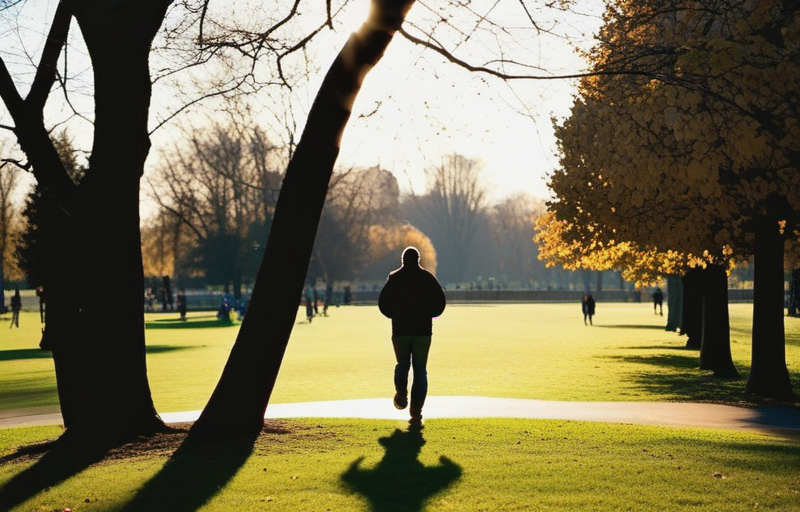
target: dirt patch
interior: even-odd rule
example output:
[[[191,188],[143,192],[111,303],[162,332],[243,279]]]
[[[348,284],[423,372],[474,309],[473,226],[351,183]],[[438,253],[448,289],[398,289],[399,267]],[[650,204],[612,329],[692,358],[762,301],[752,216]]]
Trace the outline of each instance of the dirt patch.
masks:
[[[171,456],[184,442],[192,423],[183,423],[171,424],[169,430],[150,436],[143,436],[113,448],[108,451],[103,458],[104,461],[115,461],[146,458],[165,458]],[[37,461],[51,450],[58,446],[59,440],[55,439],[46,442],[20,447],[13,453],[0,458],[0,465],[12,463],[20,464],[31,463]],[[268,436],[282,436],[294,434],[308,435],[307,428],[297,426],[286,420],[268,420],[265,424],[259,437],[259,441]]]

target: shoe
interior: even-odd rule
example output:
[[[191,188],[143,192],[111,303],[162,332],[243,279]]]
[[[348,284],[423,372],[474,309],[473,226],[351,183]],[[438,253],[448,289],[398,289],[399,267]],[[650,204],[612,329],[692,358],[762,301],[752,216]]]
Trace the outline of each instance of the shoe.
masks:
[[[415,410],[411,410],[411,417],[409,421],[409,427],[413,429],[420,429],[424,428],[424,426],[421,411]]]
[[[398,391],[395,395],[393,401],[394,405],[396,409],[401,410],[405,409],[408,405],[408,399],[407,392],[402,392]]]

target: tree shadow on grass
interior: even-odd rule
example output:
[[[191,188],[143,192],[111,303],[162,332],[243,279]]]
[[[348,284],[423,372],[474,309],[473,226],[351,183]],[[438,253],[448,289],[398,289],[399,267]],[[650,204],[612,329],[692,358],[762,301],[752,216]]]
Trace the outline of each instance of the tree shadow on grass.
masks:
[[[226,322],[218,320],[215,316],[206,316],[199,320],[195,320],[191,318],[185,321],[178,319],[164,319],[147,321],[145,325],[146,329],[182,329],[205,328],[222,328],[236,326],[240,325],[232,322]]]
[[[187,438],[168,460],[164,466],[142,487],[132,499],[119,509],[120,512],[160,511],[181,512],[194,512],[214,497],[236,474],[253,452],[253,442],[242,440],[222,444],[212,443],[201,443]]]
[[[386,450],[384,456],[373,469],[361,468],[364,457],[355,460],[341,476],[341,480],[346,487],[365,497],[369,501],[371,512],[422,512],[427,501],[459,480],[462,474],[462,468],[446,457],[441,455],[438,466],[425,466],[417,459],[425,441],[419,429],[410,429],[406,432],[397,429],[391,436],[380,438],[379,442]]]
[[[146,354],[153,354],[170,352],[184,350],[201,347],[200,345],[188,346],[161,345],[160,345],[147,345],[146,348]]]
[[[0,350],[0,361],[22,360],[31,359],[47,359],[52,358],[52,353],[38,348],[32,348],[29,349]]]
[[[644,369],[639,372],[628,372],[628,379],[632,381],[642,390],[652,395],[696,401],[708,401],[741,402],[745,394],[745,385],[749,373],[747,369],[738,368],[742,378],[735,380],[715,378],[710,370],[702,370],[698,368],[699,361],[697,355],[666,354],[647,355],[609,356],[611,360],[670,369],[669,371],[651,370]]]
[[[165,511],[174,512],[193,512],[209,502],[217,493],[223,489],[245,463],[253,452],[256,439],[239,438],[224,442],[211,442],[197,439],[187,435],[177,450],[173,453],[165,464],[137,493],[131,500],[120,507],[119,512]],[[279,426],[267,425],[261,432],[271,434],[285,434],[291,432]]]
[[[655,325],[645,325],[623,324],[618,325],[596,325],[593,327],[606,328],[633,329],[659,330],[665,331],[665,326]]]
[[[53,487],[78,474],[90,466],[102,460],[107,452],[106,448],[90,449],[70,442],[62,437],[58,440],[21,448],[16,452],[0,459],[0,465],[14,461],[24,460],[44,454],[30,466],[7,481],[0,489],[0,510],[8,510],[25,502],[48,488]]]

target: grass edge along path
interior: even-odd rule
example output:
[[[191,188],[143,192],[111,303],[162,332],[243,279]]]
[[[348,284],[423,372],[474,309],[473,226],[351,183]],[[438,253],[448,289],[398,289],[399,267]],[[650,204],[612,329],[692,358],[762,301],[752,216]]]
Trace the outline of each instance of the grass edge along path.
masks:
[[[110,512],[126,510],[216,511],[249,510],[421,512],[535,510],[560,511],[705,511],[796,510],[800,499],[800,444],[762,435],[728,431],[605,424],[557,420],[497,419],[431,419],[419,436],[407,430],[402,422],[387,420],[295,419],[270,421],[255,447],[239,452],[231,448],[169,459],[182,435],[125,447],[49,486],[38,480],[39,488],[19,490],[19,484],[43,465],[32,455],[11,455],[19,441],[29,444],[59,435],[56,426],[0,430],[0,510],[15,496],[18,502],[12,511],[71,509],[75,512]]]

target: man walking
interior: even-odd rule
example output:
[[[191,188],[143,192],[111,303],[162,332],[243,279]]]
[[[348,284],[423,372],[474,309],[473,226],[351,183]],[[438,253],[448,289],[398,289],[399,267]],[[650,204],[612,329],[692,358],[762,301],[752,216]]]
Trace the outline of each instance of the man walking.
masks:
[[[432,318],[440,315],[444,310],[446,303],[445,296],[441,286],[432,274],[420,266],[418,249],[408,246],[402,253],[402,267],[390,273],[379,297],[379,310],[392,321],[392,340],[397,363],[394,374],[395,393],[394,404],[397,409],[405,409],[408,405],[408,376],[410,368],[413,368],[413,385],[411,389],[410,402],[411,426],[422,427],[422,416],[421,412],[427,393],[428,382],[426,369],[432,334]]]

